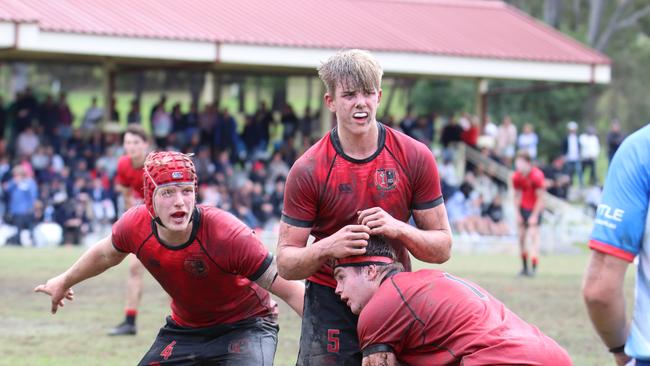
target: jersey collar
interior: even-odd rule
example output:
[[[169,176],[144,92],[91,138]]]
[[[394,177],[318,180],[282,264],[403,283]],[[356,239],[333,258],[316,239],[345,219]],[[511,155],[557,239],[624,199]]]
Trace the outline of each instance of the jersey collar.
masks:
[[[363,164],[371,161],[378,156],[384,147],[385,143],[386,136],[386,132],[385,128],[383,124],[377,121],[378,131],[378,137],[377,150],[370,156],[364,159],[355,159],[349,156],[343,151],[336,127],[331,130],[330,134],[330,138],[334,148],[338,155],[340,155],[345,159],[353,163]]]
[[[180,250],[185,248],[191,244],[195,239],[200,225],[201,213],[199,207],[195,207],[195,209],[192,215],[191,224],[192,222],[192,229],[191,234],[188,240],[184,243],[180,245],[170,245],[164,242],[159,236],[158,230],[154,220],[151,220],[152,230],[154,235],[160,244],[164,247],[171,250]]]

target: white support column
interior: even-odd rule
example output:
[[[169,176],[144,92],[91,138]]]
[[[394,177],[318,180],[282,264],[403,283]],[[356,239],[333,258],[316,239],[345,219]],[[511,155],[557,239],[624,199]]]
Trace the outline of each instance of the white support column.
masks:
[[[480,78],[476,79],[475,100],[475,113],[478,117],[481,122],[481,128],[485,125],[486,121],[487,111],[487,94],[489,87],[488,79]]]

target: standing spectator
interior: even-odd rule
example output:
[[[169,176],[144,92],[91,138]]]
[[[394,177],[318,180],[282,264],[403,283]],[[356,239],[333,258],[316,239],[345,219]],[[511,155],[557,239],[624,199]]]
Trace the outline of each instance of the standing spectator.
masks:
[[[56,143],[53,140],[56,135],[57,126],[59,123],[59,109],[54,100],[52,96],[48,94],[46,97],[44,102],[40,105],[39,112],[39,119],[40,123],[43,128],[44,137],[51,143]]]
[[[34,179],[27,174],[23,166],[17,165],[12,169],[13,178],[3,186],[8,197],[8,211],[11,223],[17,228],[17,234],[8,240],[13,244],[17,244],[24,245],[21,240],[21,231],[25,229],[29,231],[30,238],[33,238],[34,216],[34,209],[35,203],[38,198],[38,188]]]
[[[532,160],[536,160],[537,158],[538,135],[534,131],[534,126],[530,123],[525,123],[522,129],[522,133],[518,136],[517,141],[517,149],[527,151]]]
[[[110,121],[113,122],[118,122],[120,121],[120,117],[119,113],[117,109],[117,102],[115,98],[116,97],[111,97],[110,104]]]
[[[295,137],[298,130],[299,121],[291,105],[287,103],[283,107],[281,115],[281,122],[283,126],[283,137],[285,140],[290,137]]]
[[[513,124],[510,116],[505,116],[503,119],[502,124],[498,127],[495,146],[496,154],[503,164],[510,168],[515,154],[515,149],[517,141],[517,130],[515,125]]]
[[[463,141],[468,145],[472,147],[477,147],[478,140],[480,133],[480,122],[477,117],[468,115],[466,113],[466,120],[467,122],[465,127],[461,136]]]
[[[130,109],[127,115],[127,123],[130,124],[132,123],[141,124],[142,120],[142,118],[140,110],[140,101],[137,99],[133,99],[131,102]]]
[[[204,108],[199,117],[199,128],[201,132],[201,140],[202,144],[207,145],[212,144],[214,139],[213,137],[216,132],[215,130],[215,126],[218,117],[216,103],[205,104]]]
[[[5,103],[3,98],[0,94],[0,139],[4,139],[5,130],[7,119],[7,111],[5,107]]]
[[[311,110],[309,106],[305,107],[303,118],[302,116],[299,122],[299,126],[302,138],[311,138],[313,127],[314,121],[318,116],[313,116]]]
[[[153,133],[157,147],[162,149],[168,145],[168,137],[172,130],[173,126],[172,119],[170,115],[164,108],[164,104],[159,104],[154,110],[151,120],[152,121]]]
[[[65,143],[72,137],[72,128],[74,116],[71,110],[67,101],[67,96],[65,92],[61,92],[59,96],[58,107],[59,119],[58,130],[59,134],[59,138]]]
[[[598,185],[598,180],[596,170],[596,164],[600,151],[600,142],[594,126],[589,126],[579,137],[581,164],[582,169],[581,176],[589,167],[590,175],[590,185]]]
[[[541,223],[541,216],[544,204],[545,182],[543,173],[539,168],[535,167],[528,153],[524,151],[520,151],[517,155],[515,163],[515,172],[512,177],[512,182],[515,193],[515,205],[518,229],[519,243],[523,268],[519,275],[526,276],[535,276],[537,271],[539,252],[539,226]],[[529,255],[531,260],[532,267],[529,271],[528,262]],[[530,240],[530,244],[527,248],[527,236]]]
[[[462,137],[463,129],[458,123],[454,117],[450,117],[447,124],[443,128],[441,133],[440,142],[446,150],[456,143],[462,141]]]
[[[648,270],[650,266],[650,226],[648,222],[650,191],[650,173],[648,169],[650,138],[650,126],[646,126],[625,139],[612,159],[589,243],[591,250],[591,257],[585,276],[582,293],[592,322],[605,347],[612,353],[617,366],[634,365],[631,359],[635,359],[637,366],[650,365],[650,279]],[[637,258],[636,266],[636,286],[634,294],[635,299],[631,326],[626,315],[626,303],[624,289],[627,267]]]
[[[98,102],[97,97],[93,96],[91,100],[91,104],[86,111],[82,123],[82,128],[87,135],[94,131],[97,126],[102,122],[103,116],[104,111],[98,106]]]
[[[237,146],[239,139],[237,132],[237,123],[234,117],[230,113],[228,109],[224,108],[216,120],[216,125],[213,132],[214,140],[214,145],[218,151],[227,151],[231,154],[236,154]]]
[[[572,182],[575,175],[578,176],[580,187],[584,186],[583,185],[582,169],[580,155],[580,145],[578,135],[577,136],[578,124],[574,121],[570,121],[567,125],[567,135],[562,144],[562,152],[565,157],[565,163],[566,171]]]
[[[625,136],[621,130],[620,122],[616,119],[614,119],[611,125],[610,130],[607,135],[607,139],[608,155],[609,160],[611,163],[612,158],[622,142],[624,140]]]
[[[413,138],[412,133],[412,128],[414,128],[416,124],[416,118],[412,111],[412,106],[409,105],[407,108],[407,113],[399,124],[399,126],[402,132],[407,135]]]

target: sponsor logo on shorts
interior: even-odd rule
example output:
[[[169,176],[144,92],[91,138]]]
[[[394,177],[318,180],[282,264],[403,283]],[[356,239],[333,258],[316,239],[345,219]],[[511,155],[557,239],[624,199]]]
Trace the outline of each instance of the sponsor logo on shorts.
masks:
[[[191,274],[196,277],[203,277],[207,276],[209,271],[209,267],[203,257],[198,255],[193,255],[188,257],[184,261],[184,269]]]
[[[237,339],[239,340],[234,340],[230,342],[228,349],[229,354],[230,353],[245,353],[248,349],[248,343],[247,339]]]
[[[172,341],[169,345],[166,346],[160,354],[161,358],[162,356],[164,360],[168,360],[171,355],[172,355],[173,349],[176,343],[176,341]]]
[[[389,168],[381,168],[376,170],[375,177],[375,183],[378,190],[391,190],[395,188],[397,184],[398,180],[398,176],[395,169]]]

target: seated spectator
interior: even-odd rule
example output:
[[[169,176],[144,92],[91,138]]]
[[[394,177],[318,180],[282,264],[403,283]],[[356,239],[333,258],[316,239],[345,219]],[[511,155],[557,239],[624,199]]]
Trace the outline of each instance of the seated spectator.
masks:
[[[563,199],[567,199],[569,188],[571,184],[571,178],[566,169],[565,159],[563,155],[556,157],[551,164],[543,168],[543,172],[546,179],[546,188],[549,193],[555,196]]]

